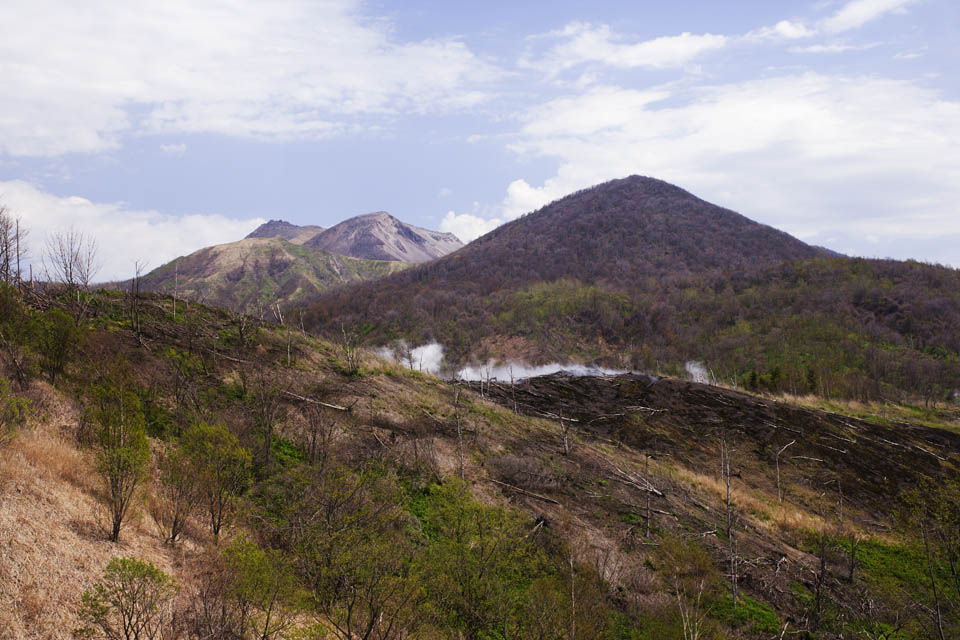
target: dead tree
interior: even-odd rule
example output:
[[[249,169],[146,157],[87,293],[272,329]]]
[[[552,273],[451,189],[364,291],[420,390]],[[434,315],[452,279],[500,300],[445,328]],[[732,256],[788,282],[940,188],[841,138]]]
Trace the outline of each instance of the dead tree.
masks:
[[[338,426],[331,409],[318,402],[305,402],[303,411],[307,422],[306,447],[309,460],[313,463],[319,464],[322,470],[326,467],[337,432]]]
[[[776,474],[778,497],[778,501],[782,504],[783,501],[781,487],[781,480],[780,467],[779,463],[780,455],[784,453],[788,447],[796,443],[796,440],[793,440],[778,451],[776,455]]]
[[[856,565],[856,556],[859,543],[859,537],[853,527],[847,527],[844,520],[844,498],[842,490],[842,485],[838,482],[839,525],[841,532],[846,531],[848,534],[849,549],[848,554],[848,570],[847,581],[852,584],[854,580],[855,569]]]
[[[510,379],[512,396],[513,406],[514,415],[518,415],[518,407],[517,403],[516,394],[515,381],[513,372],[512,363],[509,368]]]
[[[272,443],[277,423],[279,419],[282,406],[280,389],[269,378],[269,373],[264,366],[258,369],[252,394],[252,407],[256,426],[261,432],[263,443],[264,468],[269,475],[271,469],[272,457]]]
[[[569,456],[570,451],[569,440],[569,436],[570,430],[573,424],[573,419],[567,419],[565,424],[565,419],[561,410],[558,418],[562,434],[564,453],[565,456]]]
[[[141,292],[141,282],[142,274],[145,268],[145,263],[135,260],[134,265],[135,270],[134,275],[130,282],[130,316],[131,324],[136,336],[138,344],[142,347],[143,343],[141,320],[142,303]]]
[[[731,485],[730,452],[726,444],[725,440],[721,439],[721,466],[722,480],[725,485],[726,495],[725,499],[726,533],[728,541],[728,550],[732,599],[733,605],[737,606],[738,594],[738,578],[739,564],[738,547],[732,527],[733,515]]]
[[[698,582],[694,604],[687,603],[687,593],[680,583],[679,577],[674,576],[674,586],[678,609],[680,615],[683,635],[684,640],[699,640],[702,632],[706,617],[706,611],[701,605],[705,589],[705,581],[701,578]]]
[[[570,572],[570,627],[569,640],[575,640],[576,622],[576,606],[575,583],[575,567],[573,554],[573,550],[571,549],[568,556]]]
[[[21,221],[19,217],[14,217],[7,207],[0,205],[0,280],[8,284],[19,287],[21,283],[21,261],[25,260],[27,246],[26,241],[27,231],[21,227]]]
[[[730,476],[730,469],[729,452],[725,440],[721,440],[721,482],[725,485],[726,491],[725,504],[726,534],[728,538],[730,537],[732,525],[731,477]]]
[[[88,311],[89,303],[83,294],[87,291],[100,267],[98,255],[98,245],[95,239],[72,227],[66,231],[57,231],[48,236],[46,246],[46,277],[51,282],[57,283],[65,287],[71,299],[75,301],[74,317],[78,324]]]
[[[357,375],[360,368],[361,353],[360,352],[360,339],[358,334],[354,331],[348,331],[341,322],[340,343],[341,351],[343,356],[346,373],[349,375]]]
[[[927,561],[929,575],[931,583],[931,587],[934,598],[934,606],[935,620],[940,640],[945,640],[939,592],[933,566],[933,556],[929,544],[929,540],[926,528],[926,521],[922,517],[919,522],[921,531],[921,536]]]
[[[177,303],[179,291],[179,260],[174,262],[175,268],[175,277],[173,297],[173,320],[176,321],[177,309]]]
[[[819,509],[822,523],[820,533],[818,539],[818,545],[817,554],[819,567],[816,579],[815,594],[815,615],[817,623],[821,620],[823,605],[823,594],[826,578],[826,563],[827,541],[826,521],[824,512],[823,503],[824,494],[820,494],[820,507]]]
[[[461,388],[458,383],[455,392],[455,414],[456,428],[458,443],[459,473],[461,480],[464,479],[464,460],[463,437],[462,427],[461,404]]]
[[[652,492],[648,489],[646,492],[646,512],[645,533],[645,537],[649,539],[650,535],[652,516],[651,504],[652,498]],[[644,477],[649,478],[649,453],[645,453]]]

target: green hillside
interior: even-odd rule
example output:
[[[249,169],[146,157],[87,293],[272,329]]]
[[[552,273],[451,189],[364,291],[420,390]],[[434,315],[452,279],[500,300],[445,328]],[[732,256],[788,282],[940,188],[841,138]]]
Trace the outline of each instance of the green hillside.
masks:
[[[143,277],[141,285],[144,290],[173,294],[176,287],[178,297],[201,301],[234,309],[254,312],[279,303],[281,307],[298,305],[329,289],[351,282],[375,279],[407,268],[407,263],[359,259],[310,248],[278,238],[247,238],[238,242],[205,248],[161,266]]]

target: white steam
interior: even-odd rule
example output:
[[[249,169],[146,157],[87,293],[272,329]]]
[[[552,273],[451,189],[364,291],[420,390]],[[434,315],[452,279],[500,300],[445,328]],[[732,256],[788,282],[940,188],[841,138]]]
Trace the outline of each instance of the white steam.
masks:
[[[552,363],[533,367],[525,363],[508,361],[496,363],[491,361],[485,364],[467,366],[455,372],[454,378],[467,381],[515,381],[538,376],[550,375],[560,372],[577,377],[618,375],[631,372],[627,370],[613,369],[574,363]],[[373,351],[381,357],[392,360],[413,370],[417,370],[439,375],[444,372],[444,346],[435,342],[411,348],[403,339],[379,348]],[[446,374],[452,373],[447,369]]]
[[[411,348],[406,342],[401,340],[392,345],[379,348],[375,352],[382,357],[393,360],[398,363],[408,367],[413,370],[425,371],[434,374],[438,374],[442,367],[444,356],[444,347],[436,342]]]
[[[503,381],[518,380],[532,377],[548,375],[561,372],[577,377],[615,375],[629,373],[629,371],[603,368],[590,365],[553,363],[539,366],[530,366],[520,362],[514,363],[508,362],[499,364],[488,363],[483,365],[469,366],[462,369],[457,373],[457,378],[468,381],[494,380]]]
[[[708,370],[702,363],[694,361],[687,361],[684,368],[694,382],[704,384],[712,384],[712,380],[713,378]]]

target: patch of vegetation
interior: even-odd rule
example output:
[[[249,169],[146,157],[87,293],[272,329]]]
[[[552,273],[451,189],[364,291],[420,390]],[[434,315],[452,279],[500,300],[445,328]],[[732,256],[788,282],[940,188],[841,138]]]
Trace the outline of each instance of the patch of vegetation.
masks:
[[[757,633],[778,633],[781,628],[781,623],[775,611],[767,604],[756,600],[746,595],[741,594],[735,606],[731,597],[726,597],[713,602],[711,608],[711,614],[736,629],[745,628]]]

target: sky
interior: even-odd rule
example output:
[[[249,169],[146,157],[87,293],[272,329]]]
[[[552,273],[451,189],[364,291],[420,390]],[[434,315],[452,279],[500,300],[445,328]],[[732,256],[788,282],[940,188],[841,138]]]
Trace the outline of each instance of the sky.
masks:
[[[482,2],[319,0],[232,1],[218,0],[7,0],[0,4],[0,79],[0,204],[21,217],[29,231],[32,262],[40,263],[46,235],[73,226],[99,242],[102,280],[129,277],[137,260],[151,268],[205,246],[238,240],[268,218],[327,227],[356,214],[385,209],[410,224],[456,233],[464,242],[578,189],[636,173],[667,180],[703,198],[816,244],[852,255],[917,259],[960,267],[960,56],[960,4],[953,0],[696,1]]]

